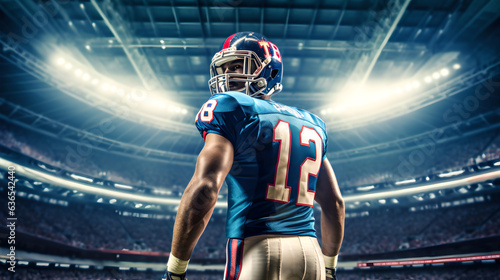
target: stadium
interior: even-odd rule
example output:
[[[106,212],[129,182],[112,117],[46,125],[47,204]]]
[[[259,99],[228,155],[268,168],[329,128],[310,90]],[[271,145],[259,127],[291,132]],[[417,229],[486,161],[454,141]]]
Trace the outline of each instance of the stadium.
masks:
[[[328,133],[328,158],[332,164],[345,202],[345,232],[337,268],[337,279],[500,279],[500,14],[499,0],[395,0],[379,1],[357,0],[288,1],[196,0],[89,0],[6,0],[0,2],[1,23],[0,158],[0,279],[161,279],[170,252],[174,223],[181,197],[195,169],[197,157],[205,144],[193,122],[202,105],[209,99],[210,61],[228,35],[243,31],[254,31],[265,35],[279,47],[283,62],[283,91],[273,96],[274,101],[308,110],[325,121]],[[227,185],[222,186],[211,220],[193,252],[187,275],[190,280],[223,279],[227,241],[225,231],[228,194]],[[315,204],[316,228],[320,236],[320,207]]]

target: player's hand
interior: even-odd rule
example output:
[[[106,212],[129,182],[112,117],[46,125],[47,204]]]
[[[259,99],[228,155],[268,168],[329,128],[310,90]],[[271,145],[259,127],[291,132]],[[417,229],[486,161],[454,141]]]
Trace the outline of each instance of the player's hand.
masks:
[[[326,268],[326,279],[329,280],[331,279],[336,280],[336,270],[335,268],[331,269],[333,268]]]
[[[182,274],[176,274],[171,272],[165,271],[164,275],[162,276],[162,280],[187,280],[186,277],[186,273]]]

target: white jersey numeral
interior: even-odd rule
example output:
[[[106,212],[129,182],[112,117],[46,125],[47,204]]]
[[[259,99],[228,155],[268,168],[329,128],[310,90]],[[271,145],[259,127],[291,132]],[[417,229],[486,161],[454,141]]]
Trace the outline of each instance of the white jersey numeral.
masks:
[[[280,120],[273,130],[273,142],[280,141],[279,153],[276,167],[274,184],[268,184],[266,198],[268,200],[285,203],[289,201],[291,188],[287,184],[291,147],[291,130],[288,122]],[[310,147],[310,142],[315,142],[315,158],[306,158],[301,165],[300,172],[297,199],[296,205],[313,206],[314,200],[315,192],[308,189],[309,183],[309,175],[317,176],[321,167],[322,157],[322,140],[317,131],[309,127],[303,126],[300,135],[300,141],[301,145]]]
[[[290,197],[290,187],[286,186],[287,182],[289,165],[290,157],[290,152],[291,136],[289,124],[290,123],[280,120],[274,128],[273,133],[273,142],[279,141],[280,143],[278,159],[276,167],[274,184],[268,184],[266,199],[278,202],[288,202]]]
[[[309,157],[302,163],[300,171],[299,184],[299,190],[297,200],[297,204],[307,206],[313,206],[315,194],[315,191],[308,191],[309,181],[309,175],[317,176],[319,172],[321,166],[322,156],[322,140],[317,131],[313,129],[304,126],[301,131],[300,136],[301,141],[301,145],[307,146],[309,147],[311,141],[315,143],[315,159],[309,158]]]
[[[211,99],[206,102],[197,114],[195,119],[195,123],[197,121],[201,113],[201,121],[204,122],[208,122],[208,123],[212,121],[214,117],[213,113],[218,103],[217,100],[213,99]],[[206,116],[205,114],[206,112]]]

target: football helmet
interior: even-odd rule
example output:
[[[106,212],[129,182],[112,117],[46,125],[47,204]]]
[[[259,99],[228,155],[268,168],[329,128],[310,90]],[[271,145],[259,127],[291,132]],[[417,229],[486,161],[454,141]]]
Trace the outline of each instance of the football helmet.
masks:
[[[229,91],[239,91],[251,96],[256,97],[264,95],[271,95],[280,92],[282,88],[281,79],[282,81],[283,68],[282,59],[278,47],[262,35],[254,32],[239,32],[228,37],[221,46],[220,51],[213,56],[210,67],[210,79],[208,83],[212,95],[217,93]],[[236,60],[242,69],[237,72],[230,71],[226,73],[224,65],[227,63],[235,63]]]

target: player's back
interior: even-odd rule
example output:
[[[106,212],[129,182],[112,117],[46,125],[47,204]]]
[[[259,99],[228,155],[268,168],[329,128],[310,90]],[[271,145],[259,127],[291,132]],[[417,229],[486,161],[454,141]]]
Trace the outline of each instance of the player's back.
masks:
[[[210,133],[220,134],[232,142],[235,151],[233,166],[226,180],[228,187],[228,214],[226,231],[228,238],[244,238],[257,235],[273,234],[315,236],[313,210],[314,196],[317,176],[326,151],[327,139],[324,123],[317,117],[309,112],[270,101],[258,99],[236,92],[228,92],[215,95],[206,103],[197,116],[196,126],[203,134]]]

